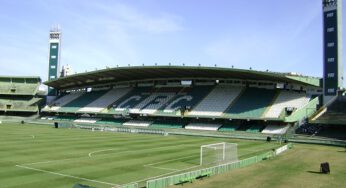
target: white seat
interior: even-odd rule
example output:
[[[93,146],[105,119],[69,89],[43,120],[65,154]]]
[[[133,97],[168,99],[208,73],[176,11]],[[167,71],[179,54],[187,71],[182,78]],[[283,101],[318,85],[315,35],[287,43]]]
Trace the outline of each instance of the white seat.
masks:
[[[76,99],[85,93],[86,92],[71,92],[71,93],[64,96],[60,98],[59,98],[51,103],[52,106],[49,108],[50,107],[46,107],[48,111],[49,110],[52,111],[56,111],[60,109],[63,106],[67,104]]]
[[[122,124],[125,126],[133,126],[144,127],[148,127],[154,122],[150,121],[147,121],[135,120],[131,120]]]
[[[292,107],[298,109],[299,109],[306,105],[310,101],[310,97],[305,94],[306,93],[301,93],[289,91],[281,91],[279,95],[276,99],[275,101],[269,109],[264,116],[266,118],[278,118],[283,110],[287,107]]]
[[[208,96],[201,101],[189,114],[190,115],[203,116],[221,116],[223,113],[234,100],[240,93],[242,89],[241,87],[235,87],[217,86],[210,92]]]
[[[113,103],[118,100],[126,94],[132,89],[128,88],[117,88],[109,91],[97,99],[90,103],[84,107],[78,110],[78,111],[83,112],[100,112],[104,109],[106,108]]]
[[[287,126],[271,125],[269,125],[265,127],[262,131],[262,133],[267,134],[273,134],[278,135],[285,134],[289,128],[288,124]]]
[[[217,131],[222,125],[223,124],[218,124],[204,123],[191,123],[187,125],[186,124],[185,129],[196,130],[200,130]]]

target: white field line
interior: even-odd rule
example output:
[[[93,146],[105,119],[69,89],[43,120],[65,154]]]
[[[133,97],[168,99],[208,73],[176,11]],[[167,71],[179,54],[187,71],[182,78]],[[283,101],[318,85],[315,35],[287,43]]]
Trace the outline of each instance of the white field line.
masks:
[[[166,168],[162,167],[148,166],[143,165],[144,167],[151,168],[159,169],[164,170],[175,171],[180,169]]]
[[[106,151],[116,150],[118,149],[103,149],[105,150],[100,150],[91,152],[87,155],[90,157],[92,156],[92,154]]]
[[[48,161],[44,161],[31,163],[21,164],[21,165],[25,166],[30,165],[41,164],[48,163],[57,162],[70,160],[77,159],[79,158],[68,158],[66,159],[52,160]]]
[[[142,151],[150,151],[159,149],[164,148],[172,148],[182,146],[191,145],[195,145],[193,144],[180,144],[178,145],[167,146],[155,147],[157,148],[141,149],[131,150],[118,152],[114,153],[117,154],[128,153]],[[99,153],[105,151],[117,150],[118,149],[114,149],[110,148],[111,149],[99,150],[93,151],[89,153],[88,154],[89,158],[90,157],[95,153]]]
[[[168,162],[175,161],[182,159],[189,158],[195,158],[195,156],[184,156],[186,157],[182,157],[169,160],[162,161],[154,163],[143,165],[146,166],[150,166],[154,165]]]
[[[60,176],[71,178],[87,181],[92,182],[103,184],[114,186],[120,186],[117,184],[106,182],[95,180],[90,179],[86,178],[79,177],[65,174],[49,171],[35,168],[34,168],[21,165],[15,165],[16,167],[32,170],[46,173]]]
[[[55,160],[45,161],[36,162],[32,163],[20,164],[24,166],[31,165],[39,164],[50,163],[57,162],[71,160],[77,160],[85,157],[81,157],[77,158],[71,158]],[[131,152],[135,152],[140,151],[147,150],[151,151],[152,150],[163,148],[175,147],[185,145],[189,145],[189,144],[181,144],[179,145],[169,146],[165,146],[154,148],[145,149],[139,150],[134,150],[118,152],[115,154],[119,154]],[[106,149],[104,150],[99,150],[88,153],[88,156],[91,157],[92,155],[92,154],[101,152],[106,151],[117,150],[115,149]]]

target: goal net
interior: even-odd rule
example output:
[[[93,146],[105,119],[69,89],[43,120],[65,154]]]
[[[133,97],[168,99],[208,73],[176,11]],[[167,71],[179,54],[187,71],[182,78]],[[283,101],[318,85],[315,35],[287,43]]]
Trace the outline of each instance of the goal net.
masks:
[[[238,144],[233,143],[229,143],[221,142],[223,143],[218,143],[206,145],[202,145],[200,149],[200,165],[214,165],[232,162],[238,160],[237,145]]]

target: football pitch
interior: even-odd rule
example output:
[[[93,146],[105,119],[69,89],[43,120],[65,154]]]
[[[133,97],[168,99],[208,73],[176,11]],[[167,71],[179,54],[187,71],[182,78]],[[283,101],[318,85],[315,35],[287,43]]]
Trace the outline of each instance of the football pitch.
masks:
[[[223,142],[238,144],[238,154],[240,159],[250,157],[270,150],[280,146],[275,142],[267,143],[263,141],[252,141],[221,138],[182,136],[170,136],[119,133],[105,132],[76,129],[56,129],[51,126],[43,125],[34,125],[6,124],[2,123],[0,127],[0,187],[7,188],[33,187],[38,188],[70,188],[77,183],[86,184],[100,188],[111,187],[136,182],[143,187],[146,180],[175,174],[201,168],[199,164],[201,145]]]

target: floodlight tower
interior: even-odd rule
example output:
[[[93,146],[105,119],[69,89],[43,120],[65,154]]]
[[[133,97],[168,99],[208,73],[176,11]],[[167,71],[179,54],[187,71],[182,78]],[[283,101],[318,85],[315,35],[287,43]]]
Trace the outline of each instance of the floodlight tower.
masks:
[[[331,99],[337,95],[338,91],[343,88],[343,68],[342,45],[342,0],[323,0],[323,30],[324,40],[323,45],[324,53],[323,62],[324,66],[323,73],[323,94],[324,92],[323,103],[325,104]]]
[[[60,58],[61,38],[61,31],[59,25],[56,25],[51,28],[49,36],[49,64],[48,81],[53,80],[58,78],[59,77],[60,67]],[[47,100],[49,100],[49,98],[54,99],[57,95],[57,90],[51,87],[48,87],[48,96]]]

